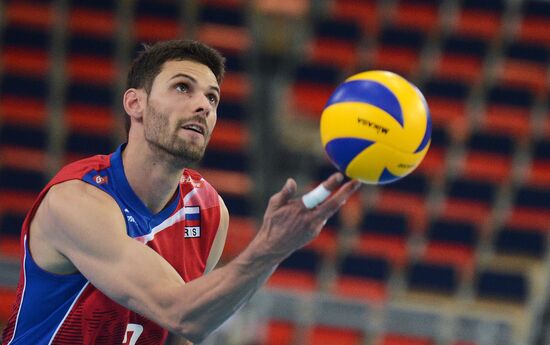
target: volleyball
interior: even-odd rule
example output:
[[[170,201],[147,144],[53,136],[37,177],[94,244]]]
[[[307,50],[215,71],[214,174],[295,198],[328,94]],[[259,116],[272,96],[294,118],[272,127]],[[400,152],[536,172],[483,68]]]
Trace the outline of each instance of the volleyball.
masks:
[[[386,71],[367,71],[352,76],[337,87],[327,102],[321,116],[320,131],[322,144],[331,162],[343,173],[349,177],[368,184],[386,184],[399,180],[413,171],[421,162],[429,149],[431,138],[431,119],[427,103],[420,90],[406,79],[392,72]]]

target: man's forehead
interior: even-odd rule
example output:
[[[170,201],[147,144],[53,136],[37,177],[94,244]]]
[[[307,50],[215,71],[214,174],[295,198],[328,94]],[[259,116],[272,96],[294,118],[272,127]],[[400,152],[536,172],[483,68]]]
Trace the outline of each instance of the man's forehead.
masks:
[[[191,60],[172,60],[166,62],[163,64],[159,74],[157,77],[160,77],[164,80],[169,80],[174,76],[179,74],[183,74],[188,75],[199,81],[202,81],[210,86],[219,86],[216,77],[209,67],[201,63]]]

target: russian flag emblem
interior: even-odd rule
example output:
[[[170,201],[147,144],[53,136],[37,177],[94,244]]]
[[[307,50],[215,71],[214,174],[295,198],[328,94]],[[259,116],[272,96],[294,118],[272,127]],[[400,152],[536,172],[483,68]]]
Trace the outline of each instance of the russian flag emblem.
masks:
[[[200,237],[201,232],[200,223],[201,219],[200,210],[199,206],[184,206],[185,222],[185,231],[184,238],[196,238]]]

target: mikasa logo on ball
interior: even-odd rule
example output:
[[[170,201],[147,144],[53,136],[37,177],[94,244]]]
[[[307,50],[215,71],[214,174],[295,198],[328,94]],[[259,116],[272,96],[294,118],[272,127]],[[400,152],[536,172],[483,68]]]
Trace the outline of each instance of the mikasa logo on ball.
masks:
[[[380,125],[372,122],[363,118],[359,117],[357,119],[358,123],[362,125],[367,126],[370,128],[372,128],[377,131],[378,134],[382,133],[383,134],[388,134],[389,130],[388,128],[383,127]]]

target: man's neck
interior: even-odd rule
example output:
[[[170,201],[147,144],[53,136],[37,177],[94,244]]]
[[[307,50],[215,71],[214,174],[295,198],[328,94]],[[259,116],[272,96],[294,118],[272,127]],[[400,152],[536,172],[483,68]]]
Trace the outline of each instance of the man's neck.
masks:
[[[147,142],[143,141],[138,143],[130,141],[127,145],[122,153],[122,157],[125,175],[132,189],[148,209],[154,214],[160,212],[173,198],[178,186],[182,172],[182,168],[176,167],[166,160],[161,159],[158,154],[152,151]]]

